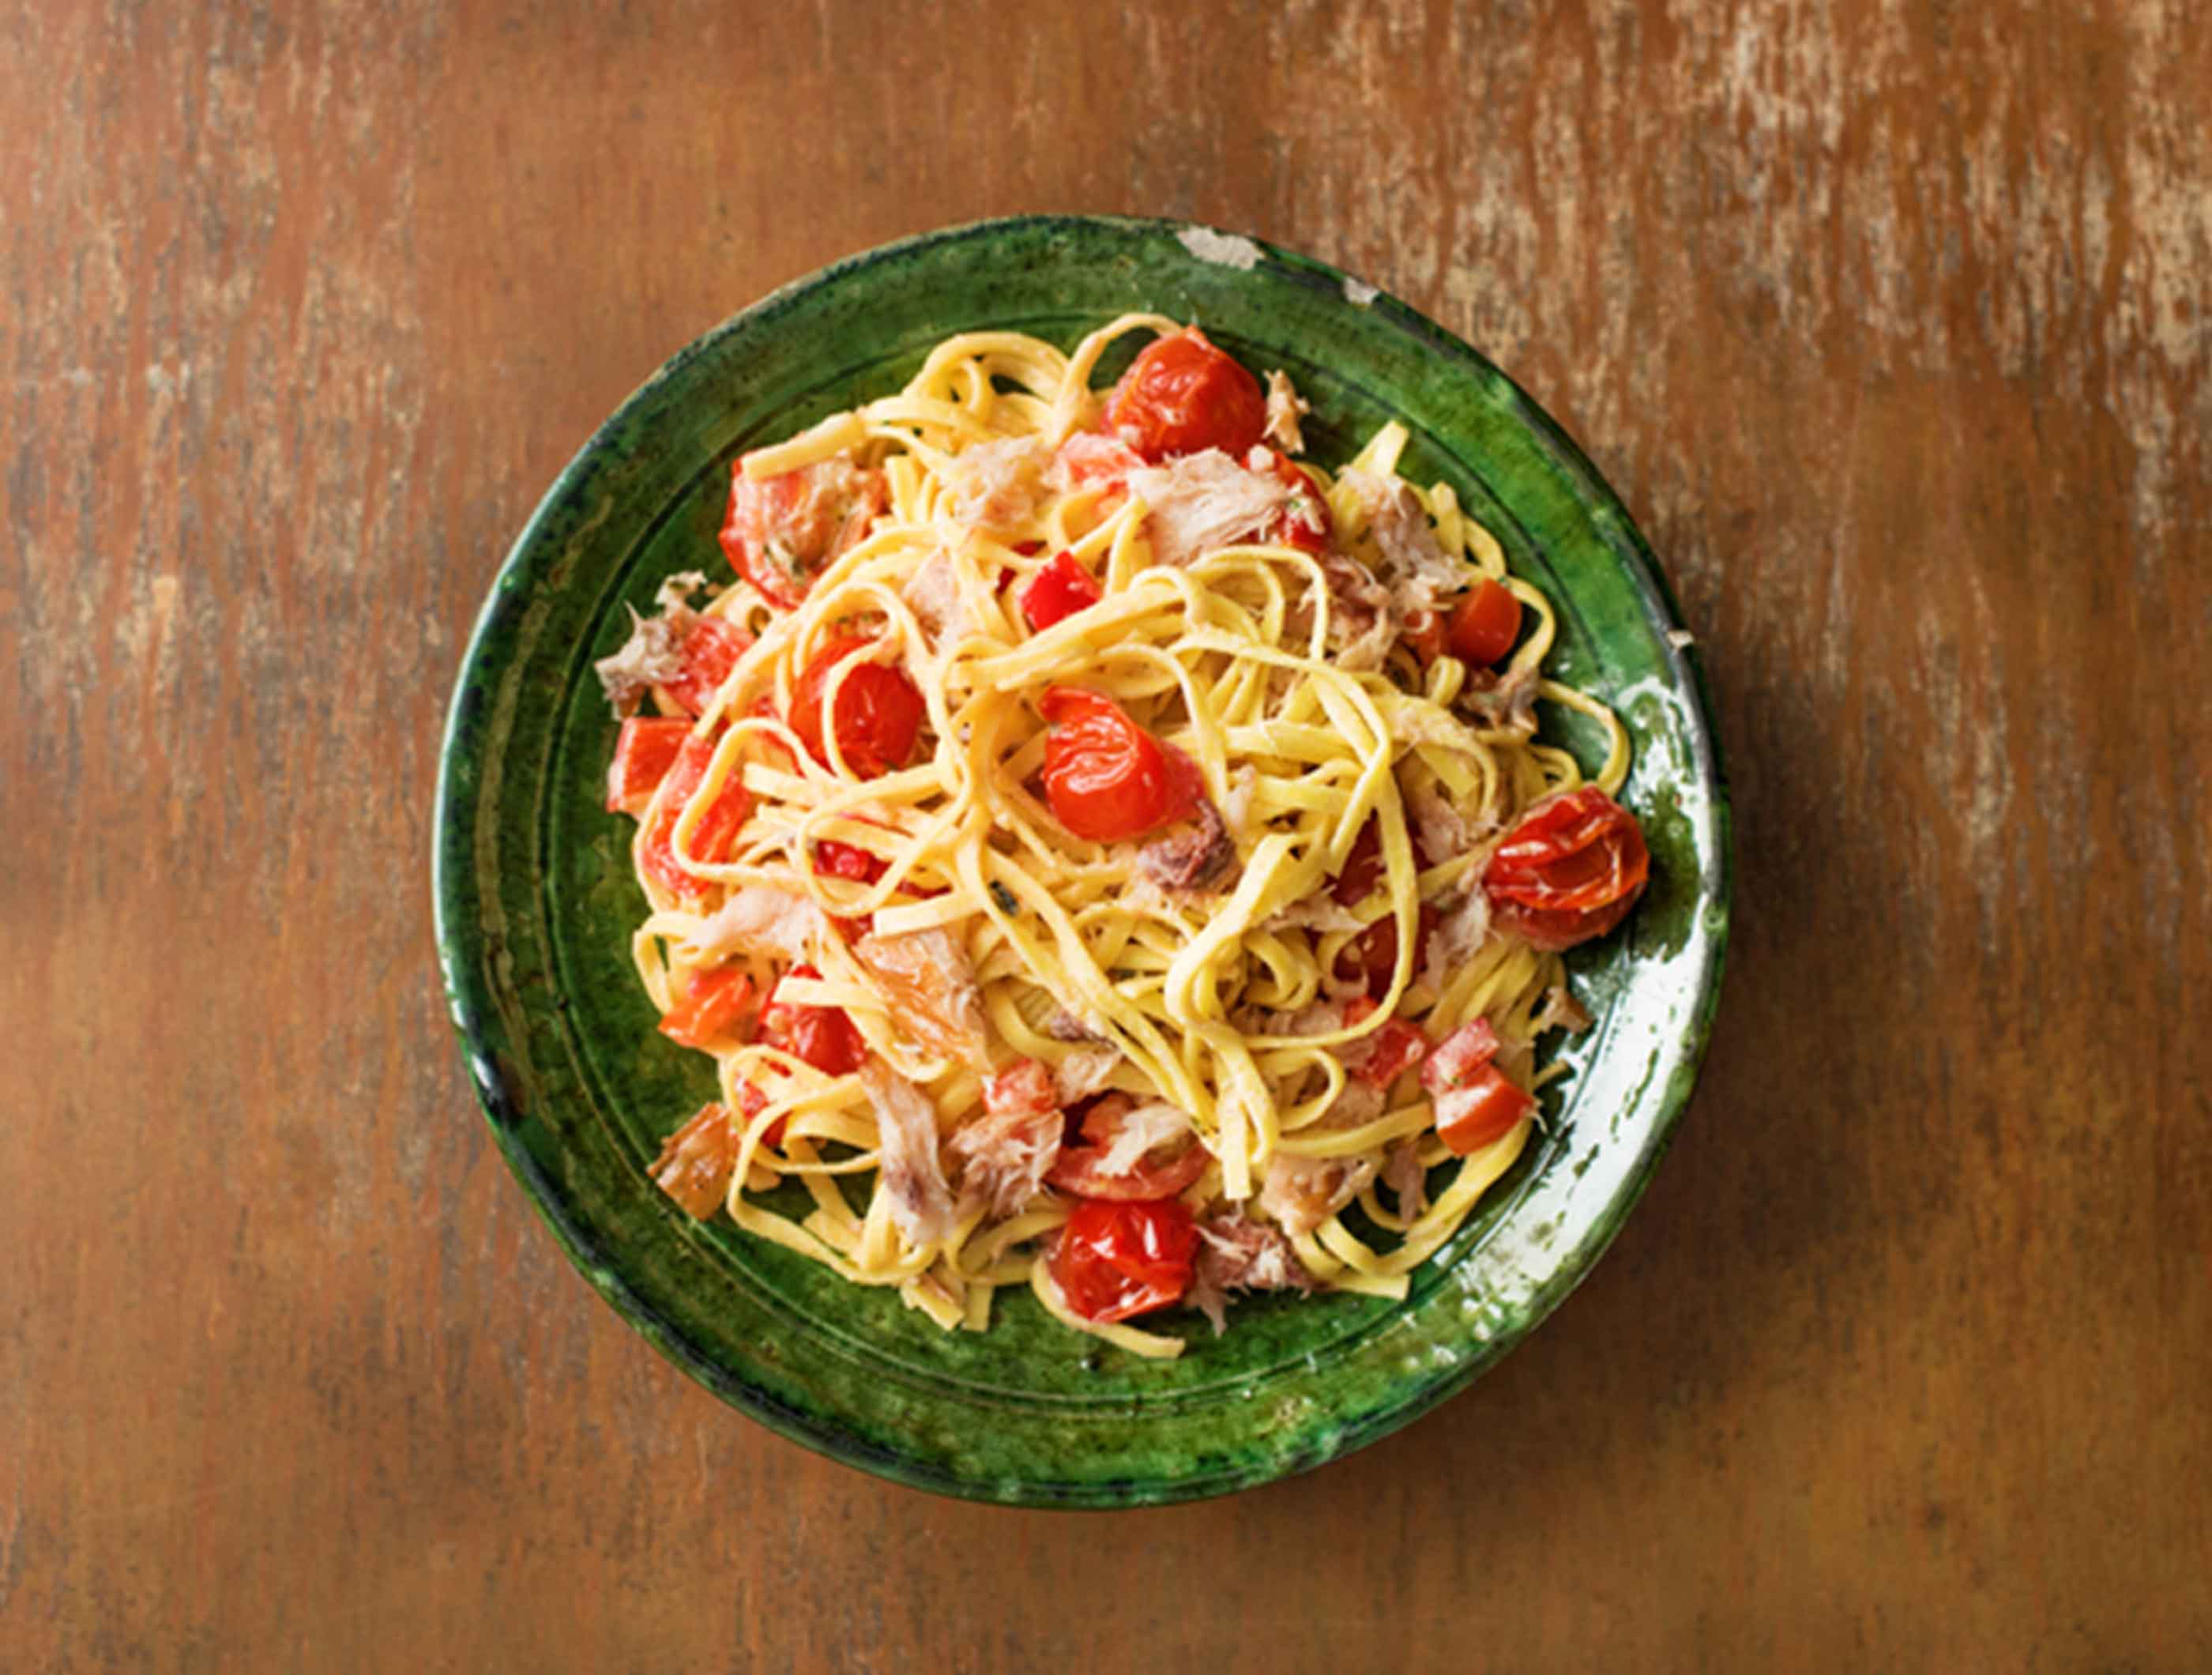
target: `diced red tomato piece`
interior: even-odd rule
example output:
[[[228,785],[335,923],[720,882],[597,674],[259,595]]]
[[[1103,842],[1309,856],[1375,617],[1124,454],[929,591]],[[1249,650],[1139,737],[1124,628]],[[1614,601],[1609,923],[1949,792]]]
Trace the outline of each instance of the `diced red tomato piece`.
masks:
[[[836,740],[849,770],[860,778],[872,778],[905,765],[911,754],[927,711],[919,689],[902,668],[862,661],[845,675],[836,697]],[[803,672],[794,689],[789,722],[817,760],[829,766],[823,714],[823,695],[837,665],[866,650],[875,642],[860,636],[841,636],[824,644]]]
[[[813,868],[818,874],[869,886],[880,880],[888,869],[888,863],[867,850],[840,840],[824,839],[817,841],[812,847]]]
[[[1494,579],[1484,577],[1452,609],[1445,635],[1446,644],[1453,655],[1478,668],[1493,664],[1510,652],[1518,636],[1522,613],[1520,602],[1507,587]]]
[[[1336,976],[1344,980],[1364,978],[1372,996],[1387,992],[1395,971],[1400,946],[1395,915],[1386,915],[1354,937],[1340,951],[1335,965]],[[1362,829],[1332,887],[1333,898],[1344,906],[1356,906],[1381,886],[1384,872],[1377,821],[1372,815]],[[1437,920],[1434,907],[1423,902],[1419,907],[1413,969],[1417,973],[1425,962],[1428,941]]]
[[[1291,490],[1291,497],[1267,533],[1267,539],[1318,555],[1329,550],[1333,524],[1328,504],[1310,478],[1279,450],[1265,449],[1265,468]]]
[[[1501,1046],[1500,1040],[1486,1019],[1478,1017],[1457,1029],[1436,1045],[1422,1069],[1421,1085],[1432,1093],[1449,1091],[1466,1086],[1477,1071],[1490,1063]]]
[[[983,1086],[984,1110],[991,1116],[1038,1116],[1058,1110],[1060,1103],[1052,1074],[1047,1066],[1034,1058],[1022,1057],[990,1076]]]
[[[774,606],[795,609],[823,569],[865,535],[868,525],[888,502],[884,473],[836,458],[760,479],[746,476],[742,458],[733,463],[731,494],[720,543],[733,568]]]
[[[1109,395],[1104,412],[1109,427],[1149,462],[1216,447],[1240,459],[1263,436],[1267,403],[1256,377],[1214,344],[1196,326],[1157,338],[1139,353]]]
[[[1051,1185],[1085,1198],[1129,1201],[1170,1197],[1185,1190],[1204,1172],[1210,1155],[1191,1134],[1150,1150],[1127,1168],[1110,1173],[1103,1167],[1103,1159],[1114,1144],[1135,1103],[1127,1093],[1113,1093],[1092,1101],[1073,1118],[1071,1130],[1046,1179]]]
[[[1449,1150],[1464,1156],[1501,1138],[1534,1108],[1534,1098],[1506,1077],[1493,1065],[1486,1065],[1474,1074],[1464,1087],[1435,1096],[1437,1132]]]
[[[692,625],[681,645],[682,673],[665,688],[670,696],[691,716],[702,714],[745,650],[753,643],[753,636],[720,617],[702,616]]]
[[[1068,551],[1061,551],[1038,570],[1022,591],[1019,602],[1033,630],[1041,631],[1103,600],[1103,588]]]
[[[705,1051],[738,1040],[742,1025],[752,1008],[755,990],[749,975],[736,966],[722,966],[694,974],[688,992],[660,1021],[660,1032],[682,1045]]]
[[[1437,1133],[1450,1150],[1463,1156],[1504,1136],[1534,1107],[1534,1098],[1503,1075],[1492,1062],[1501,1043],[1487,1020],[1478,1018],[1462,1026],[1437,1045],[1422,1069],[1420,1083],[1432,1096]]]
[[[1100,843],[1134,838],[1195,813],[1202,791],[1202,777],[1187,755],[1159,741],[1131,718],[1117,702],[1103,694],[1083,688],[1054,687],[1044,692],[1039,708],[1049,725],[1042,772],[1048,801],[1055,819],[1076,836]]]
[[[1177,1199],[1149,1202],[1079,1202],[1060,1233],[1048,1266],[1073,1313],[1089,1320],[1109,1324],[1170,1306],[1182,1299],[1193,1282],[1199,1236],[1188,1209]]]
[[[605,805],[607,810],[636,816],[641,813],[673,764],[693,724],[681,718],[632,716],[623,721],[608,776]]]
[[[768,1096],[755,1084],[748,1082],[741,1086],[739,1099],[741,1118],[747,1125],[765,1109],[769,1102]],[[785,1137],[787,1118],[780,1117],[770,1124],[762,1136],[763,1143],[770,1147],[781,1147]]]
[[[1373,1033],[1346,1046],[1343,1052],[1354,1076],[1380,1088],[1388,1089],[1405,1070],[1421,1062],[1428,1049],[1427,1038],[1417,1026],[1395,1016],[1381,1024]],[[1346,1024],[1357,1024],[1372,1013],[1376,1004],[1373,998],[1363,997],[1352,1001],[1346,1008]]]
[[[1608,932],[1626,917],[1646,886],[1649,869],[1649,852],[1635,818],[1595,786],[1584,786],[1534,803],[1492,856],[1481,880],[1498,923],[1537,949],[1563,950]]]
[[[798,1003],[783,998],[781,979],[761,1013],[762,1039],[795,1056],[827,1075],[844,1075],[858,1069],[867,1057],[866,1040],[845,1011],[836,1008]],[[819,971],[811,965],[793,965],[787,977],[807,979],[819,978]]]
[[[673,830],[685,804],[702,783],[718,738],[690,734],[684,739],[664,782],[664,796],[641,850],[641,864],[647,875],[679,897],[696,898],[707,886],[681,867],[673,850]],[[720,861],[750,813],[750,799],[733,770],[693,830],[689,850],[697,861]]]

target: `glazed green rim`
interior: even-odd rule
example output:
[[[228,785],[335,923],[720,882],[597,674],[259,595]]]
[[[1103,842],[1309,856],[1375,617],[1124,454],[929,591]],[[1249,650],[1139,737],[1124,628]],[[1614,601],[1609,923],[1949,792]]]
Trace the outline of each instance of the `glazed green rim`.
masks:
[[[1649,1180],[1688,1100],[1719,998],[1730,883],[1729,801],[1698,658],[1643,537],[1578,448],[1512,381],[1461,340],[1400,302],[1322,263],[1220,230],[1164,221],[1032,216],[970,224],[884,246],[781,289],[679,351],[598,430],[550,488],[499,571],[465,653],[443,740],[432,861],[438,945],[453,1019],[490,1130],[532,1203],[581,1273],[653,1345],[707,1387],[779,1434],[887,1479],[967,1499],[1106,1508],[1183,1501],[1248,1487],[1336,1459],[1407,1423],[1473,1381],[1554,1309],[1601,1256]],[[1126,308],[1198,320],[1249,364],[1290,364],[1313,406],[1314,453],[1340,458],[1382,416],[1409,423],[1408,472],[1448,478],[1559,607],[1560,639],[1548,671],[1613,703],[1638,752],[1624,798],[1643,819],[1654,856],[1653,886],[1624,929],[1571,959],[1599,1026],[1562,1054],[1572,1072],[1546,1095],[1547,1128],[1398,1304],[1359,1297],[1261,1298],[1238,1305],[1224,1339],[1183,1326],[1194,1348],[1177,1362],[1146,1362],[1063,1331],[1024,1295],[1005,1300],[991,1333],[923,1336],[891,1301],[725,1227],[690,1222],[651,1185],[644,1166],[699,1071],[658,1041],[609,930],[643,908],[593,805],[610,728],[588,672],[666,573],[713,561],[712,518],[729,459],[903,377],[930,344],[954,331],[1001,324],[1061,341]],[[1547,708],[1545,732],[1586,754],[1592,734]]]

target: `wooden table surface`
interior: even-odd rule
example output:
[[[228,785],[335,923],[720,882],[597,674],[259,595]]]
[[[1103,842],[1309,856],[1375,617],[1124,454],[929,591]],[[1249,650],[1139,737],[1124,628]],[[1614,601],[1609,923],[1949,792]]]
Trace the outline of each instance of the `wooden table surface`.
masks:
[[[569,1669],[2201,1669],[2212,1666],[2212,917],[2204,771],[2212,746],[2212,32],[2186,0],[2079,4],[1155,5],[312,3],[25,4],[2,27],[0,642],[1,1035],[0,1667]],[[1568,424],[1644,525],[1705,648],[1737,798],[1740,892],[1722,1022],[1674,1153],[1607,1261],[1538,1334],[1462,1399],[1347,1463],[1224,1501],[1113,1517],[1005,1512],[890,1488],[769,1435],[665,1365],[573,1275],[486,1137],[450,1034],[434,967],[426,864],[438,734],[466,629],[514,531],[592,425],[672,350],[775,284],[897,234],[1043,208],[1160,213],[1243,229],[1345,265],[1470,338]]]

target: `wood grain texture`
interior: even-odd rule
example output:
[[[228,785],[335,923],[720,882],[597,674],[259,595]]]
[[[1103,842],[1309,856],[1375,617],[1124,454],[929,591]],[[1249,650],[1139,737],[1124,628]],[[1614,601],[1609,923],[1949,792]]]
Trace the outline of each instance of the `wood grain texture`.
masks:
[[[15,4],[0,27],[0,704],[4,1123],[0,1123],[0,1664],[12,1669],[733,1666],[805,1670],[1683,1668],[2200,1669],[2212,1664],[2212,33],[2185,0],[2012,4],[1138,5],[366,3],[100,7]],[[1585,1289],[1473,1392],[1352,1462],[1225,1502],[1100,1519],[973,1508],[881,1485],[769,1437],[660,1363],[568,1270],[484,1138],[444,1020],[428,930],[428,825],[441,707],[477,600],[536,496],[594,424],[671,350],[775,283],[896,234],[1034,208],[1168,213],[1237,227],[1339,262],[1431,313],[1498,358],[1581,437],[1654,539],[1706,649],[1738,797],[1741,895],[1729,991],[1703,1088],[1648,1201]]]

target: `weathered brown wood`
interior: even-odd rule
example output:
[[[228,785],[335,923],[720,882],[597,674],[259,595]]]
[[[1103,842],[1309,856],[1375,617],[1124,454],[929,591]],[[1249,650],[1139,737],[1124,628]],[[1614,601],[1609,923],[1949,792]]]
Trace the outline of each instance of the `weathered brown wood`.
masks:
[[[2212,868],[2207,862],[2212,636],[2212,31],[2185,4],[1790,4],[770,7],[275,3],[262,8],[16,5],[2,29],[0,578],[6,1121],[0,1123],[0,1663],[9,1668],[740,1666],[829,1670],[1092,1668],[2200,1668],[2212,1663]],[[433,974],[424,862],[440,713],[468,622],[513,530],[589,428],[670,350],[763,290],[839,254],[930,225],[1037,207],[1197,216],[1340,260],[1487,348],[1580,434],[1655,538],[1707,649],[1740,802],[1741,892],[1729,995],[1703,1091],[1648,1202],[1583,1294],[1467,1398],[1352,1463],[1227,1502],[1100,1520],[990,1511],[889,1489],[769,1437],[665,1367],[571,1276],[480,1132]]]

